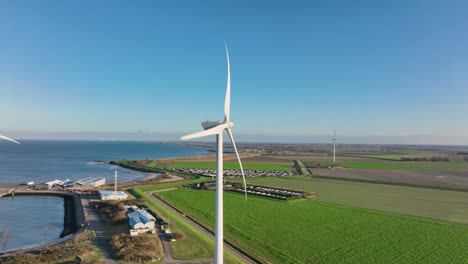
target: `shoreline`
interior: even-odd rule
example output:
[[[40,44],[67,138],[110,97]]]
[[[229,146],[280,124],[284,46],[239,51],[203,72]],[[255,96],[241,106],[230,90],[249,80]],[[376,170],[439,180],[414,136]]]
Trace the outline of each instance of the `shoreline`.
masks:
[[[0,253],[0,258],[17,254],[23,254],[31,251],[49,246],[58,244],[73,238],[75,234],[81,230],[86,225],[86,221],[83,207],[80,196],[76,193],[67,191],[39,190],[27,190],[27,186],[17,183],[0,183],[0,199],[9,197],[11,198],[12,194],[8,193],[8,189],[14,189],[14,196],[54,196],[64,198],[64,218],[63,229],[59,237],[46,243],[39,243],[27,245],[17,248],[5,251]],[[163,171],[151,172],[135,168],[130,168],[123,166],[120,164],[113,164],[111,161],[106,163],[123,167],[134,171],[141,172],[145,174],[143,177],[133,179],[130,181],[124,183],[129,184],[141,184],[147,181],[163,178],[167,174]],[[161,182],[166,182],[179,181],[185,179],[182,177],[173,176],[169,179],[161,179]]]

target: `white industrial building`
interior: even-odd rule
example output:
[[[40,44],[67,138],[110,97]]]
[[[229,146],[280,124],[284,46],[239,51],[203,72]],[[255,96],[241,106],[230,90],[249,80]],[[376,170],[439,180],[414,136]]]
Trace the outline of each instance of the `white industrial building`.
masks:
[[[99,195],[101,200],[124,200],[128,198],[128,196],[125,192],[121,191],[102,190],[99,190]]]
[[[129,217],[130,233],[131,236],[135,236],[139,234],[140,233],[144,233],[149,232],[154,233],[156,232],[155,228],[155,224],[156,218],[144,209],[135,209],[131,207],[128,210],[127,216]]]
[[[105,178],[96,178],[90,177],[88,178],[82,179],[75,182],[76,185],[80,185],[83,187],[89,187],[94,188],[105,184]]]
[[[90,177],[82,179],[73,181],[68,180],[60,184],[64,187],[69,188],[80,188],[78,189],[85,188],[94,188],[105,184],[106,182],[105,178],[100,177],[100,178],[99,178]]]
[[[60,180],[55,179],[55,180],[48,182],[44,183],[47,185],[47,189],[51,189],[56,186],[58,185],[62,185],[64,182]]]

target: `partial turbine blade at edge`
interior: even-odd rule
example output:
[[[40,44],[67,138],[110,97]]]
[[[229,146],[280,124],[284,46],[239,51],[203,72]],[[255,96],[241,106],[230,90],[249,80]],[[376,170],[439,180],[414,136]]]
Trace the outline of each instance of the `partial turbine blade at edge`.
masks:
[[[226,124],[222,124],[217,126],[203,131],[197,132],[181,137],[181,140],[187,140],[204,137],[212,135],[220,134],[223,130],[227,128],[227,126]]]
[[[227,60],[227,83],[225,101],[225,105],[224,109],[225,115],[225,120],[228,121],[230,120],[230,88],[231,84],[230,75],[230,63],[229,54],[226,42],[225,41],[225,45]]]
[[[244,187],[245,195],[245,200],[247,200],[247,192],[246,181],[244,172],[242,164],[239,153],[238,152],[234,139],[231,129],[228,128],[227,131],[228,136],[229,134],[230,139],[235,151],[240,167],[242,176],[243,178]]]
[[[0,135],[0,138],[13,142],[17,144],[21,144],[21,143],[17,141],[2,135]]]

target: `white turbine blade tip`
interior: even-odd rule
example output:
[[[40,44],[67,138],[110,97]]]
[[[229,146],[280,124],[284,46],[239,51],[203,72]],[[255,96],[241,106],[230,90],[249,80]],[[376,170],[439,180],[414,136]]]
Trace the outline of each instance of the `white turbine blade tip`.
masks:
[[[229,54],[226,42],[225,43],[226,52],[227,60],[227,80],[225,102],[225,106],[224,110],[225,114],[225,118],[228,122],[230,119],[230,88],[231,84],[230,75],[230,63]]]
[[[247,199],[247,192],[246,181],[244,172],[242,163],[240,157],[240,156],[237,149],[234,139],[231,129],[227,129],[227,132],[229,136],[236,154],[239,164],[241,171],[242,176],[244,185],[245,199],[246,201]]]
[[[2,135],[0,135],[0,138],[13,142],[17,144],[21,144],[21,143],[17,141]]]

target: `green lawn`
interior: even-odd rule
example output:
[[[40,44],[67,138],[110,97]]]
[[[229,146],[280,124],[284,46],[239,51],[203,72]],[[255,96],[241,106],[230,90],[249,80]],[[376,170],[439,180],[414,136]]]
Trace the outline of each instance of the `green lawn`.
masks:
[[[248,162],[244,162],[242,167],[246,170],[265,170],[284,171],[288,171],[292,169],[293,163],[266,163]],[[165,166],[169,168],[183,168],[206,169],[215,169],[215,162],[209,161],[198,161],[194,162],[179,162],[163,165],[157,165],[160,166]],[[224,162],[223,169],[240,169],[238,162],[234,162],[228,161],[230,162]]]
[[[335,205],[313,200],[306,200],[291,202],[278,201],[250,196],[246,202],[240,194],[226,192],[224,196],[225,237],[265,262],[280,263],[465,263],[468,258],[468,226],[430,220],[357,208]],[[204,224],[213,228],[214,222],[215,192],[186,189],[180,189],[161,193],[165,199],[176,205],[180,209]]]
[[[358,169],[371,169],[394,170],[446,170],[453,171],[468,170],[468,162],[421,162],[399,161],[374,161],[370,162],[344,162],[337,164],[345,168]]]
[[[143,198],[147,200],[150,207],[158,213],[159,217],[163,217],[167,221],[174,225],[171,232],[176,232],[183,235],[184,239],[175,242],[171,242],[171,248],[174,259],[212,258],[214,254],[214,245],[213,241],[197,230],[188,224],[177,215],[166,209],[156,201],[144,193],[147,191],[153,191],[171,188],[186,184],[198,182],[206,180],[207,179],[199,179],[195,180],[171,183],[155,185],[129,189],[128,191],[137,198]],[[225,250],[225,261],[228,263],[242,263],[241,261]]]
[[[295,176],[289,177],[266,177],[248,178],[247,183],[294,189],[298,190],[316,192],[317,196],[317,200],[326,202],[391,212],[425,217],[442,220],[468,224],[468,192],[462,192],[432,189],[368,183],[339,180],[325,179],[313,177]],[[238,181],[241,179],[236,179],[232,181]]]

